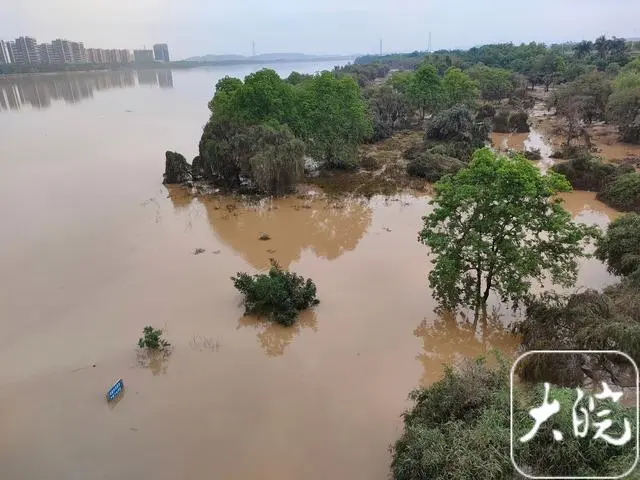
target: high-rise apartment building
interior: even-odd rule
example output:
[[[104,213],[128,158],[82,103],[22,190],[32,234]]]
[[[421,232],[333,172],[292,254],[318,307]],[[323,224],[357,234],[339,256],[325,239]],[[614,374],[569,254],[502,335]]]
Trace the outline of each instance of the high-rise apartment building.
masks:
[[[47,43],[38,45],[40,64],[52,64],[56,63],[52,44],[45,44]]]
[[[54,57],[55,61],[53,63],[61,64],[64,63],[73,63],[73,52],[71,43],[67,40],[60,39],[52,40],[52,45],[54,53]]]
[[[0,40],[0,64],[8,64],[13,63],[12,61],[12,57],[10,51],[10,47],[9,42],[6,42],[2,40]]]
[[[121,49],[123,50],[120,50],[121,63],[125,64],[132,63],[133,61],[133,57],[131,51],[126,49]]]
[[[72,60],[73,63],[87,63],[87,57],[86,50],[82,42],[71,42],[71,46]]]
[[[165,43],[160,44],[155,44],[153,47],[154,56],[156,61],[164,62],[168,62],[170,61],[168,45]]]
[[[16,64],[24,65],[31,64],[37,64],[40,62],[37,42],[35,38],[31,37],[20,37],[15,40],[15,58],[14,60]]]
[[[152,50],[149,50],[144,49],[140,50],[134,50],[134,58],[135,62],[144,63],[149,63],[154,61],[154,55]]]

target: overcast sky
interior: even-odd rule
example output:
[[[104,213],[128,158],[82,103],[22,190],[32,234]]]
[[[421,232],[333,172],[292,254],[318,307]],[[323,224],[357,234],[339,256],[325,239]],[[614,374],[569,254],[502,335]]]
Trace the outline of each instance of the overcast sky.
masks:
[[[347,54],[377,52],[382,37],[385,52],[424,50],[431,30],[433,49],[463,47],[496,42],[562,41],[592,39],[603,33],[611,36],[640,37],[640,0],[634,0],[356,0],[14,0],[0,0],[0,39],[10,39],[24,35],[34,36],[40,43],[60,37],[84,42],[86,47],[131,49],[166,41],[174,59],[210,53],[251,54],[251,41],[255,40],[257,53],[280,52],[297,52],[315,54]]]

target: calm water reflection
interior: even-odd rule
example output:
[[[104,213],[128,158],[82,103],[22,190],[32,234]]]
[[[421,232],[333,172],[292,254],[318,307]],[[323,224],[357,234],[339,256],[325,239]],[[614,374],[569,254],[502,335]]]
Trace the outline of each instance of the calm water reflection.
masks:
[[[0,111],[9,110],[18,110],[28,105],[37,109],[47,109],[56,101],[64,101],[68,103],[77,103],[85,99],[93,97],[94,92],[117,88],[130,88],[138,86],[158,86],[162,88],[173,88],[173,78],[172,71],[168,69],[161,70],[131,70],[75,73],[65,73],[46,75],[22,76],[0,78]]]

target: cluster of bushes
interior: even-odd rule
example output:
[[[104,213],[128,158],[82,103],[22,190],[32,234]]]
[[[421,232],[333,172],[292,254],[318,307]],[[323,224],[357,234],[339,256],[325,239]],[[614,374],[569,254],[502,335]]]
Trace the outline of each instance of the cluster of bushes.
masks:
[[[556,164],[551,168],[556,172],[564,175],[575,189],[582,190],[599,192],[607,184],[616,178],[619,174],[620,170],[627,167],[619,167],[613,164],[603,162],[602,160],[587,153],[583,153],[565,162]]]
[[[640,176],[631,165],[618,165],[607,163],[587,153],[582,153],[568,161],[554,166],[553,170],[566,176],[574,188],[584,190],[598,192],[597,198],[616,209],[624,211],[640,211]]]
[[[640,279],[640,215],[632,213],[619,217],[610,224],[605,235],[599,239],[595,256],[607,264],[611,273],[623,276],[622,281],[601,291],[590,290],[565,296],[549,292],[528,303],[525,320],[516,326],[517,333],[521,334],[524,348],[528,350],[620,350],[631,356],[636,362],[640,360]],[[532,356],[519,363],[521,377],[534,381],[546,381],[564,385],[581,385],[586,373],[600,369],[610,373],[616,371],[616,357],[602,356],[598,365],[586,364],[587,359],[579,355],[550,357]]]
[[[360,87],[364,87],[370,84],[375,80],[379,78],[383,78],[387,76],[391,69],[390,65],[377,62],[376,63],[364,64],[350,64],[340,67],[335,67],[334,72],[338,77],[343,76],[350,76],[355,79]]]
[[[409,161],[407,165],[407,173],[412,176],[423,178],[429,182],[433,182],[437,181],[445,175],[453,175],[467,164],[458,159],[442,153],[436,153],[438,149],[434,148],[425,152],[417,152]]]
[[[510,398],[508,369],[501,361],[496,369],[488,368],[482,360],[467,363],[457,370],[447,368],[443,379],[426,388],[415,390],[409,396],[415,405],[404,414],[404,432],[392,447],[392,477],[397,480],[480,479],[508,480],[519,477],[510,459]],[[567,475],[586,476],[618,475],[632,466],[634,461],[634,443],[630,442],[622,448],[592,440],[589,436],[581,438],[569,435],[573,428],[572,410],[565,407],[541,425],[536,436],[526,443],[516,445],[513,456],[518,465],[527,467],[538,475],[562,477]],[[515,402],[513,413],[515,430],[514,437],[518,438],[527,433],[533,422],[529,415],[527,406],[541,405],[543,397],[542,384],[528,392],[518,391],[518,398],[527,398],[526,402]],[[634,412],[614,404],[611,408],[611,420],[620,426],[624,418],[632,418]],[[575,396],[573,389],[553,389],[553,397],[565,406],[572,404]],[[561,448],[556,448],[553,442],[553,429],[566,433]],[[567,451],[577,452],[567,456]]]
[[[316,287],[312,279],[306,279],[294,273],[283,270],[276,262],[272,260],[272,265],[268,273],[251,276],[245,273],[238,273],[232,280],[236,289],[240,291],[244,298],[245,314],[264,316],[271,320],[286,326],[290,326],[294,324],[299,312],[320,303],[316,296]]]
[[[500,109],[493,118],[493,131],[501,133],[525,133],[531,131],[528,122],[528,115],[526,111],[522,110]]]

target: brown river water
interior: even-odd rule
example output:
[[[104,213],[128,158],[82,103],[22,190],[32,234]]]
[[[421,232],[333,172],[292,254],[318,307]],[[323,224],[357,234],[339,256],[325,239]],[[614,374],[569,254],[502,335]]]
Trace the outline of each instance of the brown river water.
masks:
[[[252,70],[248,68],[50,76],[0,81],[0,134],[2,142],[0,189],[0,395],[0,479],[61,479],[386,479],[390,444],[398,437],[409,390],[440,378],[443,364],[483,354],[493,347],[512,355],[519,341],[506,330],[513,317],[506,307],[475,333],[466,322],[437,318],[426,278],[430,265],[427,249],[416,241],[422,217],[429,209],[428,198],[408,195],[367,200],[329,200],[317,194],[244,205],[228,198],[193,198],[180,189],[161,186],[165,150],[174,149],[193,157],[216,80],[225,75],[244,76]],[[229,278],[239,271],[255,272],[266,267],[270,258],[316,281],[321,303],[290,329],[244,317],[239,298]],[[591,193],[575,192],[563,196],[576,219],[605,226],[617,213],[596,200]],[[173,350],[170,356],[142,361],[135,346],[145,324],[165,329]],[[600,262],[592,259],[582,263],[578,285],[598,288],[615,281]],[[126,389],[118,401],[107,405],[104,392],[119,378],[124,378]],[[281,75],[295,69],[309,73],[330,66],[326,64],[278,65]],[[261,231],[273,237],[268,241],[258,241]]]

